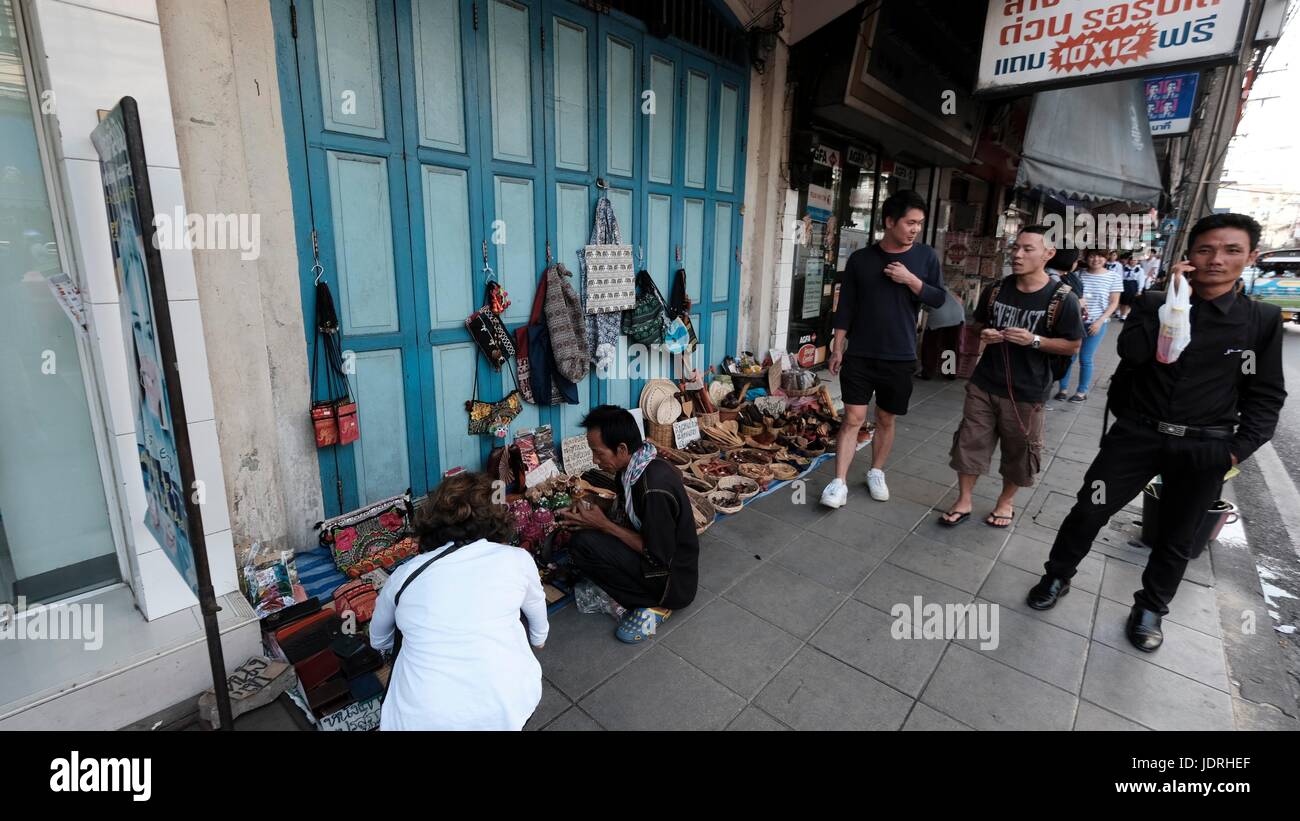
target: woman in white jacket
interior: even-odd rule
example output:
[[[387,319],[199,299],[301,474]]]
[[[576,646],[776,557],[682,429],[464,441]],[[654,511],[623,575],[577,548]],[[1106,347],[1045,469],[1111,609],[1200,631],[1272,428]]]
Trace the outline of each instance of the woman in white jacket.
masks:
[[[444,480],[420,509],[415,522],[422,553],[397,569],[383,587],[370,624],[370,644],[381,651],[392,648],[398,628],[403,640],[382,708],[381,730],[520,730],[535,709],[542,693],[541,668],[529,645],[541,650],[548,633],[546,605],[535,562],[528,552],[508,544],[514,532],[509,508],[494,502],[492,480],[484,474],[461,474]],[[394,598],[410,578],[397,607]],[[520,621],[521,610],[527,621],[527,631]]]

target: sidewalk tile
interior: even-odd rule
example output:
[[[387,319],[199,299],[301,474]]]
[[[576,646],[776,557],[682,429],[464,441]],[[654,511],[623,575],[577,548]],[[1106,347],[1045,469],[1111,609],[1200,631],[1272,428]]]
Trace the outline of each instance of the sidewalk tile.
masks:
[[[570,605],[550,618],[550,634],[544,651],[538,654],[545,678],[571,699],[579,698],[606,678],[644,652],[647,646],[623,644],[614,637],[615,621],[604,615],[578,613],[576,606]]]
[[[1026,602],[1027,593],[1040,579],[1042,573],[1030,573],[999,561],[990,573],[983,587],[978,593],[981,598],[998,603],[1019,613],[1067,630],[1084,637],[1090,637],[1097,595],[1081,589],[1073,588],[1050,610],[1038,611],[1029,607]]]
[[[970,519],[957,526],[948,526],[941,523],[937,512],[918,523],[914,530],[914,533],[936,542],[959,548],[991,560],[997,557],[1008,539],[1010,528],[1000,529],[986,525],[983,520],[991,510],[991,505],[987,511],[975,507]]]
[[[820,504],[820,495],[825,483],[811,477],[804,478],[802,485],[791,484],[778,489],[770,495],[749,503],[740,515],[755,510],[773,517],[783,523],[801,528],[808,528],[833,510]]]
[[[858,496],[850,495],[850,501],[843,509],[901,529],[899,540],[907,532],[911,531],[922,519],[931,514],[931,506],[891,495],[891,499],[886,502],[879,502],[870,498],[869,493]]]
[[[1063,521],[1076,503],[1076,499],[1074,495],[1046,485],[1047,491],[1040,500],[1035,498],[1031,518],[1038,525],[1059,531]]]
[[[1130,608],[1103,598],[1099,607],[1092,638],[1126,654],[1139,658],[1225,692],[1230,692],[1222,640],[1166,619],[1163,622],[1164,643],[1157,651],[1148,654],[1138,650],[1127,639],[1125,630]]]
[[[891,552],[893,545],[880,541],[868,542],[868,547],[860,548],[845,546],[832,541],[808,538],[798,540],[776,557],[776,563],[787,569],[818,582],[834,590],[848,593],[854,590],[881,561]],[[865,532],[862,538],[871,539],[875,533]],[[872,521],[865,517],[860,517],[864,523]],[[888,526],[875,523],[876,529]],[[856,515],[845,512],[844,517]]]
[[[542,685],[543,687],[541,699],[536,709],[524,726],[524,730],[536,730],[543,727],[571,707],[573,702],[548,681],[543,679]]]
[[[747,706],[727,728],[728,731],[789,731],[789,728],[783,725],[756,707]]]
[[[788,545],[802,531],[799,527],[779,520],[760,511],[747,508],[739,514],[725,517],[712,526],[708,533],[727,542],[740,549],[767,557]]]
[[[724,599],[712,603],[681,629],[666,638],[664,644],[672,651],[742,696],[752,697],[776,674],[801,646],[799,640]]]
[[[913,534],[908,536],[889,557],[889,561],[919,574],[972,593],[978,592],[993,565],[992,559]]]
[[[896,472],[888,475],[887,480],[890,489],[891,499],[904,499],[927,506],[934,506],[947,492],[956,479],[955,473],[951,475],[949,480],[945,485],[912,476],[903,472]]]
[[[747,573],[761,566],[761,561],[755,558],[754,553],[747,553],[718,539],[704,541],[710,537],[707,532],[702,538],[699,561],[699,584],[706,588],[720,593],[724,592]]]
[[[753,703],[785,724],[797,730],[896,730],[901,727],[913,703],[912,699],[876,680],[812,648],[805,647],[759,695]]]
[[[808,638],[843,599],[842,595],[816,582],[772,564],[766,565],[743,579],[725,594],[725,599],[741,606],[760,617],[800,638]]]
[[[921,458],[913,453],[893,466],[893,471],[904,473],[939,484],[951,485],[958,477],[946,460],[939,462]]]
[[[1074,731],[1151,731],[1147,728],[1086,701],[1081,701],[1074,727]]]
[[[1157,730],[1232,730],[1234,725],[1231,697],[1225,693],[1094,641],[1091,645],[1082,694],[1083,698],[1117,714]]]
[[[721,730],[745,707],[744,700],[662,646],[654,648],[581,701],[580,706],[604,727],[610,730],[648,731],[653,730]]]
[[[1169,603],[1169,614],[1165,619],[1200,631],[1215,638],[1221,637],[1218,607],[1214,589],[1185,581],[1179,587],[1173,601]],[[1133,594],[1142,588],[1141,578],[1143,569],[1125,562],[1107,562],[1102,588],[1102,596],[1129,608],[1133,607]]]
[[[980,653],[957,645],[951,645],[921,697],[922,702],[976,729],[1042,730],[1068,730],[1073,722],[1076,705],[1075,696],[995,661]]]
[[[970,731],[971,728],[948,716],[920,702],[917,702],[902,729],[906,731]]]
[[[895,618],[851,599],[811,640],[812,644],[832,656],[916,698],[937,665],[946,645],[946,640],[916,637],[911,639],[896,638],[891,634]],[[914,602],[906,600],[910,612]]]
[[[821,537],[883,559],[907,534],[905,530],[847,509],[841,509],[820,520],[807,530],[803,538]],[[871,504],[888,504],[870,500]],[[865,488],[860,491],[862,496],[866,496]]]
[[[603,728],[576,706],[569,709],[557,719],[545,727],[543,731],[601,731]]]
[[[1003,562],[1040,577],[1045,572],[1044,565],[1048,558],[1051,550],[1051,544],[1043,542],[1015,533],[1010,538],[998,559]],[[1078,566],[1076,574],[1071,581],[1073,588],[1093,593],[1100,593],[1105,557],[1095,552],[1086,556]]]
[[[1011,608],[998,606],[997,648],[984,649],[980,638],[955,640],[958,644],[986,655],[1020,671],[1072,693],[1077,694],[1082,683],[1088,644],[1087,638],[1017,612]],[[984,599],[976,598],[976,604],[985,603]]]
[[[1089,464],[1057,458],[1052,460],[1050,467],[1038,477],[1041,483],[1062,490],[1067,495],[1072,497],[1082,486]]]
[[[970,602],[973,598],[972,594],[919,575],[887,561],[878,567],[852,597],[885,613],[890,613],[894,605],[900,603],[913,604],[915,597],[920,596],[923,603],[962,604]]]

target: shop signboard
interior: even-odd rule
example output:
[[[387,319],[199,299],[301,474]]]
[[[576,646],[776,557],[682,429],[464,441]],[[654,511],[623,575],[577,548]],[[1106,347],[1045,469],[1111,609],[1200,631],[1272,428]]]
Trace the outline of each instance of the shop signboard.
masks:
[[[898,181],[900,186],[909,187],[913,185],[915,181],[915,169],[901,163],[896,163],[894,167],[894,176]]]
[[[875,154],[863,148],[857,147],[850,147],[847,151],[847,160],[848,164],[867,169],[872,169],[875,165]]]
[[[1164,136],[1184,134],[1189,131],[1193,114],[1199,76],[1197,72],[1162,75],[1144,81],[1144,92],[1150,129],[1152,136]]]
[[[130,368],[138,463],[142,475],[147,506],[143,522],[195,596],[200,595],[195,552],[204,543],[189,441],[160,254],[153,240],[153,209],[135,100],[128,97],[104,117],[91,136],[99,157],[110,230],[111,247],[119,295],[125,346]]]
[[[1164,67],[1214,64],[1234,59],[1248,4],[1246,0],[1071,0],[988,0],[976,92],[1025,92],[1028,88],[1059,87],[1110,81]]]
[[[827,167],[838,168],[842,166],[840,152],[834,149],[823,146],[819,146],[814,150],[813,159],[816,163]]]
[[[826,222],[831,215],[833,208],[833,201],[831,189],[816,185],[809,185],[806,212],[817,222]]]

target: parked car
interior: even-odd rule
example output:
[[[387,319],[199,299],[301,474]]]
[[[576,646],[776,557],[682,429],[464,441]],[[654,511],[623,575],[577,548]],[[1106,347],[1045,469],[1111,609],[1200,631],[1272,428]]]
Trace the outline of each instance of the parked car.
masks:
[[[1300,324],[1300,248],[1261,253],[1256,262],[1257,274],[1246,283],[1246,292],[1253,298],[1277,305],[1281,308],[1284,321],[1293,321]]]

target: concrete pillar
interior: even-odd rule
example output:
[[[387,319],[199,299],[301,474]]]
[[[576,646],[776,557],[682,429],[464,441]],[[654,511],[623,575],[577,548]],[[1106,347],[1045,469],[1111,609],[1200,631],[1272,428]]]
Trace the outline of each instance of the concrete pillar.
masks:
[[[237,251],[195,250],[194,262],[213,390],[216,421],[236,549],[255,541],[299,549],[312,544],[311,525],[323,516],[317,457],[307,414],[310,404],[306,339],[299,287],[299,273],[271,15],[266,0],[158,0],[158,11],[186,201],[192,213],[249,214],[260,218],[260,256],[244,262]]]

